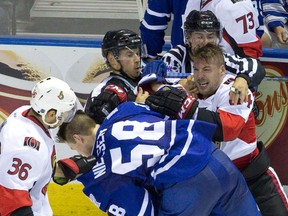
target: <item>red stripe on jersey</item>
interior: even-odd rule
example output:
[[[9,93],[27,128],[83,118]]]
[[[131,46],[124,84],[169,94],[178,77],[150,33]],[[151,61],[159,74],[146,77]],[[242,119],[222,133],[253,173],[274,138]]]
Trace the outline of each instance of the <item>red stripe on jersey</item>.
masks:
[[[237,45],[241,48],[243,48],[243,50],[246,55],[257,59],[263,55],[262,50],[262,44],[261,40],[258,36],[257,34],[258,41],[243,44],[239,44]]]
[[[256,125],[255,121],[254,114],[251,112],[249,116],[248,120],[242,130],[238,137],[240,139],[244,141],[249,144],[255,142],[257,140],[256,131]]]
[[[266,172],[271,178],[274,184],[279,195],[280,195],[284,205],[285,205],[285,207],[288,211],[288,202],[283,190],[282,191],[282,187],[281,184],[279,180],[275,175],[275,174],[272,170],[268,169]]]
[[[232,48],[236,54],[238,53],[237,49],[241,49],[241,52],[244,52],[245,55],[252,57],[257,59],[263,55],[262,50],[262,44],[261,40],[258,35],[256,35],[258,40],[253,42],[247,42],[243,44],[239,44],[232,40],[234,39],[224,30],[222,34],[226,42],[229,43]]]
[[[5,216],[7,216],[11,214],[12,212],[21,207],[28,206],[32,206],[32,202],[29,195],[28,191],[22,190],[10,189],[0,185],[1,202],[0,209],[0,215]],[[4,203],[5,201],[5,205]]]
[[[254,148],[256,149],[251,153],[247,155],[236,159],[232,161],[237,168],[241,171],[245,169],[252,161],[253,159],[257,157],[259,153],[259,149],[258,148]]]
[[[221,121],[222,125],[223,137],[223,141],[230,141],[236,139],[240,135],[241,131],[245,124],[244,118],[239,115],[234,114],[226,112],[222,110],[218,109],[217,112],[219,114]]]

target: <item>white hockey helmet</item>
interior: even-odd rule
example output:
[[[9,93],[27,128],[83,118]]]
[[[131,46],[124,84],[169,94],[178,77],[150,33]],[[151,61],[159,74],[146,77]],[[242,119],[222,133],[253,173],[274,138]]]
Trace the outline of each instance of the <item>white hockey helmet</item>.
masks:
[[[65,122],[69,122],[73,117],[76,111],[77,107],[77,101],[76,103],[77,98],[74,92],[67,83],[57,78],[53,77],[49,77],[42,80],[36,84],[32,90],[32,96],[30,102],[31,106],[35,112],[41,115],[44,123],[52,127],[56,125],[63,117]],[[52,109],[56,109],[56,122],[52,124],[46,122],[45,117],[46,113]]]

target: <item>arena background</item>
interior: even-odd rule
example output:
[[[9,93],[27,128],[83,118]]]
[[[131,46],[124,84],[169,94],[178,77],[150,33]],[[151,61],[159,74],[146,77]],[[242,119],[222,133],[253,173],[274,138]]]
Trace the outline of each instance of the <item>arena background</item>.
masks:
[[[29,104],[30,92],[33,86],[38,80],[47,76],[55,76],[68,82],[77,94],[79,100],[78,104],[80,108],[84,106],[85,100],[92,89],[108,74],[101,55],[101,37],[96,39],[78,38],[71,39],[56,37],[23,37],[19,36],[11,37],[3,37],[0,37],[0,106],[0,125],[14,109],[23,104]],[[288,130],[287,117],[287,110],[288,100],[287,82],[273,80],[264,80],[259,87],[256,97],[257,103],[260,109],[260,117],[256,120],[257,128],[257,135],[259,139],[263,140],[271,158],[272,165],[278,173],[283,184],[288,185],[288,174],[287,170],[288,164],[288,147],[287,134]],[[104,215],[82,192],[82,186],[77,182],[63,186],[59,186],[52,183],[48,188],[49,197],[55,216],[79,215]],[[285,50],[271,49],[264,49],[264,54],[261,60],[267,71],[267,75],[274,77],[283,77],[287,80],[288,52]],[[58,159],[76,154],[76,152],[72,151],[63,144],[57,144],[57,157]],[[2,66],[8,67],[12,70],[3,70]],[[166,44],[165,51],[170,47]]]

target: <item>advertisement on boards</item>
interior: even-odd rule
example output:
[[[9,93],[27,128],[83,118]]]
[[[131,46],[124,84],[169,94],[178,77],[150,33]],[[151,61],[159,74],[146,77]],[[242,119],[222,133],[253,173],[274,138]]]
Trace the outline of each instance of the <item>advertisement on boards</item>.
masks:
[[[101,40],[82,43],[78,41],[68,44],[57,40],[53,43],[49,40],[40,43],[36,40],[27,40],[21,40],[0,42],[0,124],[4,121],[13,110],[22,105],[29,104],[31,90],[36,82],[48,76],[54,76],[65,80],[73,89],[76,93],[79,100],[79,106],[83,107],[87,98],[90,93],[99,83],[104,78],[109,75],[109,70],[105,64],[101,54]],[[259,115],[256,120],[257,130],[257,136],[265,145],[271,159],[271,164],[278,174],[282,183],[288,186],[288,141],[287,137],[288,131],[287,113],[288,99],[288,84],[287,80],[281,81],[274,79],[264,79],[258,88],[256,96],[256,100],[259,110]],[[273,49],[264,49],[264,56],[260,59],[266,70],[266,76],[279,77],[288,76],[288,51]]]

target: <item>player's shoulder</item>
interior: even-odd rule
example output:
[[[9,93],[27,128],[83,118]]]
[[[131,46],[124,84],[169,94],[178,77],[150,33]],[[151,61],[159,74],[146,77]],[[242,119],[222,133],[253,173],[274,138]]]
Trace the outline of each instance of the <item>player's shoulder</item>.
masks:
[[[166,52],[163,56],[163,57],[169,55],[173,55],[180,54],[182,56],[187,53],[187,49],[186,46],[181,45],[177,45],[175,46],[171,49]]]
[[[122,103],[109,114],[104,121],[103,124],[112,124],[116,122],[129,119],[133,119],[135,121],[139,121],[139,122],[147,120],[143,118],[144,114],[146,116],[154,116],[158,118],[159,119],[163,119],[164,115],[154,111],[150,110],[149,106],[145,105],[145,104],[128,101],[123,103]],[[129,110],[129,112],[126,111]]]

